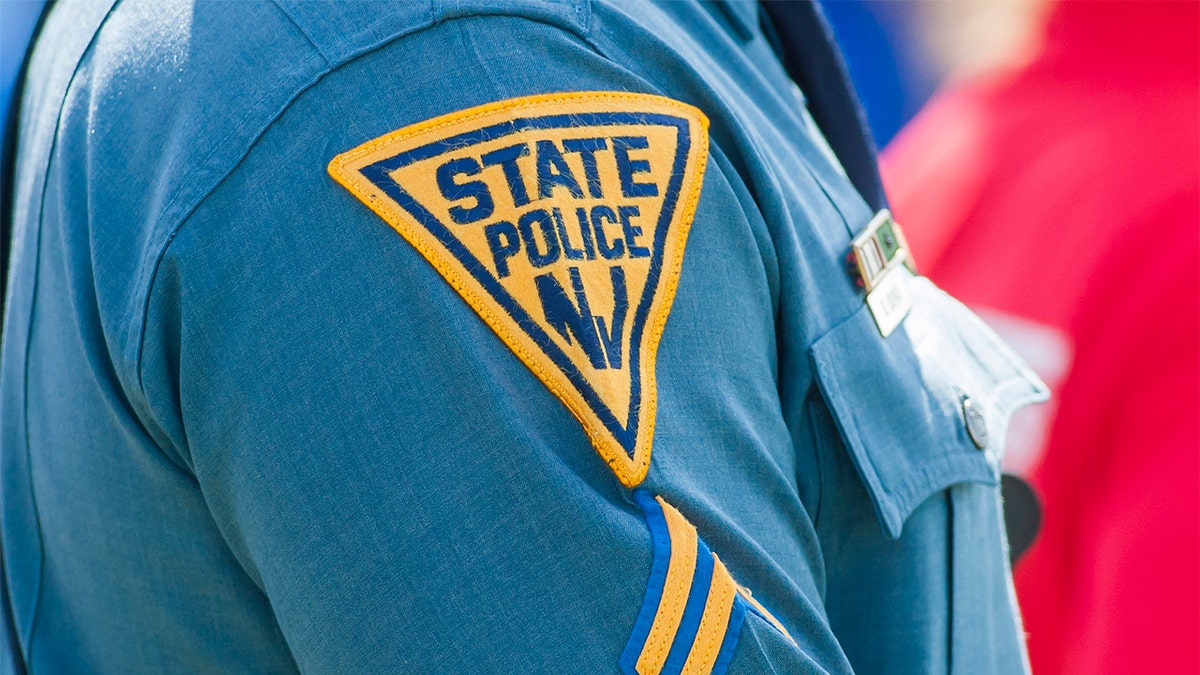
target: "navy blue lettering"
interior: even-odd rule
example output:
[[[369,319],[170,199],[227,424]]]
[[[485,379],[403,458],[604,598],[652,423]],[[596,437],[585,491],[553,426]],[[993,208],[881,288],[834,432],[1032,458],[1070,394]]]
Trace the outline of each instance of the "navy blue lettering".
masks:
[[[592,209],[590,214],[599,250],[603,258],[611,260],[619,258],[624,254],[624,242],[619,238],[615,238],[610,246],[603,227],[603,220],[607,220],[614,224],[618,223],[617,215],[610,207],[603,205],[597,205]]]
[[[536,276],[534,280],[542,305],[546,321],[568,344],[573,344],[572,335],[587,356],[593,368],[600,370],[607,368],[599,337],[596,333],[594,320],[584,292],[581,276],[577,267],[570,267],[568,271],[576,300],[575,304],[568,298],[563,288],[554,276],[549,272]]]
[[[655,196],[659,194],[657,185],[653,183],[637,183],[635,174],[648,173],[651,169],[648,161],[644,159],[633,159],[629,157],[629,150],[648,149],[648,141],[646,137],[613,137],[613,147],[620,183],[624,197],[638,197]]]
[[[501,166],[515,206],[519,207],[530,203],[526,187],[517,162],[518,158],[528,155],[528,145],[523,143],[495,150],[482,156],[482,163],[484,167],[497,165]]]
[[[542,209],[536,209],[522,215],[518,221],[517,227],[521,237],[525,244],[526,252],[531,264],[537,268],[544,267],[553,263],[559,259],[561,253],[555,230],[555,226],[550,215]],[[545,252],[540,251],[532,226],[535,221],[538,225],[545,241]]]
[[[582,139],[568,139],[563,141],[563,147],[566,152],[579,154],[583,163],[584,171],[588,187],[589,195],[594,198],[600,198],[604,196],[596,162],[595,151],[607,148],[607,141],[602,138],[584,138]]]
[[[487,186],[483,181],[468,181],[460,184],[454,179],[458,176],[470,176],[478,174],[481,169],[479,162],[472,157],[453,159],[439,166],[436,172],[437,182],[442,195],[449,201],[454,202],[467,198],[474,198],[475,202],[469,209],[456,205],[450,207],[449,214],[454,221],[461,224],[471,223],[489,217],[494,212],[494,204]]]
[[[612,284],[614,296],[614,309],[611,328],[607,327],[604,317],[596,317],[597,331],[602,342],[609,366],[616,369],[622,368],[622,339],[628,306],[628,295],[623,268],[618,265],[610,267],[610,277]]]
[[[485,229],[485,236],[492,254],[495,267],[497,271],[498,278],[505,278],[509,273],[507,259],[519,252],[521,241],[516,228],[508,221],[498,221],[489,225]]]
[[[635,238],[642,235],[642,228],[631,223],[631,217],[640,215],[640,211],[638,207],[634,205],[627,206],[620,206],[618,209],[619,219],[622,225],[630,258],[642,258],[649,257],[650,253],[649,249],[636,245]]]
[[[591,229],[591,224],[586,209],[579,207],[576,210],[576,218],[579,224],[580,230],[582,237],[586,260],[595,260],[596,256]]]
[[[552,214],[558,235],[565,257],[571,260],[581,260],[584,256],[584,252],[578,249],[572,247],[569,235],[561,212],[558,207],[553,207]]]
[[[540,139],[537,143],[537,157],[536,166],[539,198],[551,197],[553,188],[557,185],[567,188],[573,197],[582,198],[583,194],[579,184],[567,163],[553,142]]]

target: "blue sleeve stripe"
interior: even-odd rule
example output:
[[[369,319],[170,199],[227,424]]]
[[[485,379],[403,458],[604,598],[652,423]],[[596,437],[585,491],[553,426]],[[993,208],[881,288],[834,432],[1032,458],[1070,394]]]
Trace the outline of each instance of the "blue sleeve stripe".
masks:
[[[706,626],[702,641],[706,652],[719,643],[713,662],[699,656],[699,662],[690,664],[692,669],[711,663],[709,673],[726,673],[732,659],[748,612],[754,610],[723,565],[717,565],[715,556],[691,526],[671,505],[656,498],[643,488],[632,492],[633,501],[641,508],[650,531],[653,550],[651,570],[646,593],[630,637],[618,660],[623,675],[677,675],[682,672],[697,645],[698,634],[702,625]],[[729,613],[720,617],[723,633],[714,625],[715,615],[704,624],[705,612]],[[694,555],[694,566],[689,583],[685,572],[671,571],[671,565],[690,567]],[[717,593],[732,592],[731,604],[712,592],[714,585],[720,588]],[[670,616],[678,618],[666,619],[667,633],[654,622]],[[663,602],[672,608],[661,616]],[[673,590],[667,588],[668,581],[677,587]],[[717,600],[709,607],[710,595]],[[672,561],[673,551],[678,559]],[[643,671],[637,670],[640,661]]]
[[[653,550],[652,565],[645,597],[632,633],[618,662],[623,672],[627,675],[637,675],[636,665],[653,624],[663,592],[671,555],[671,543],[666,521],[660,506],[653,496],[646,490],[638,489],[633,492],[633,498],[642,510],[650,531]]]
[[[696,567],[686,606],[672,646],[663,669],[662,673],[670,675],[681,673],[689,654],[706,607],[714,567],[712,553],[702,540],[698,544]]]
[[[739,595],[738,601],[745,605],[747,611],[756,615],[763,620],[771,624],[773,628],[779,629],[776,625],[778,620],[774,617],[769,615],[755,606],[747,602]]]
[[[748,609],[748,604],[739,594],[735,597],[724,639],[712,670],[712,675],[722,675],[729,669]]]

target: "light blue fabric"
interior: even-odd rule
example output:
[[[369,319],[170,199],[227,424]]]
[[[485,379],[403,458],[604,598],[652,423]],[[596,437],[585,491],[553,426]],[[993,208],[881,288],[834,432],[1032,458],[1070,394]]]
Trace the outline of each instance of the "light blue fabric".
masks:
[[[1020,673],[1024,651],[1009,587],[997,492],[997,453],[977,451],[961,423],[961,396],[979,401],[995,440],[1013,408],[1042,394],[1038,382],[961,308],[920,279],[909,282],[919,306],[895,334],[882,340],[843,264],[851,238],[873,215],[826,153],[748,6],[600,2],[252,3],[125,0],[114,7],[64,1],[52,15],[30,77],[0,388],[3,531],[20,637],[37,672],[248,672],[615,673],[643,601],[652,564],[651,535],[641,511],[595,452],[576,420],[408,243],[325,173],[331,157],[395,129],[483,103],[552,91],[613,90],[657,93],[701,108],[711,121],[709,162],[657,368],[659,410],[647,490],[681,510],[733,575],[782,620],[795,644],[755,613],[747,613],[728,672]]]

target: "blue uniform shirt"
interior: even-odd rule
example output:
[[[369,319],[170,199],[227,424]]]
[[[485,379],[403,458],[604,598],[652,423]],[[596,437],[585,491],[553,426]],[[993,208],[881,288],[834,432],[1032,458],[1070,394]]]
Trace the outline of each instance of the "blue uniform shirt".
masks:
[[[715,672],[1012,673],[1026,668],[996,489],[1004,431],[1011,410],[1043,395],[1042,386],[973,316],[922,278],[895,271],[914,304],[903,324],[884,339],[844,263],[852,238],[873,216],[832,157],[761,30],[755,4],[495,1],[205,3],[123,0],[118,3],[61,3],[50,16],[30,71],[22,124],[14,254],[0,379],[3,539],[18,634],[33,672]]]

